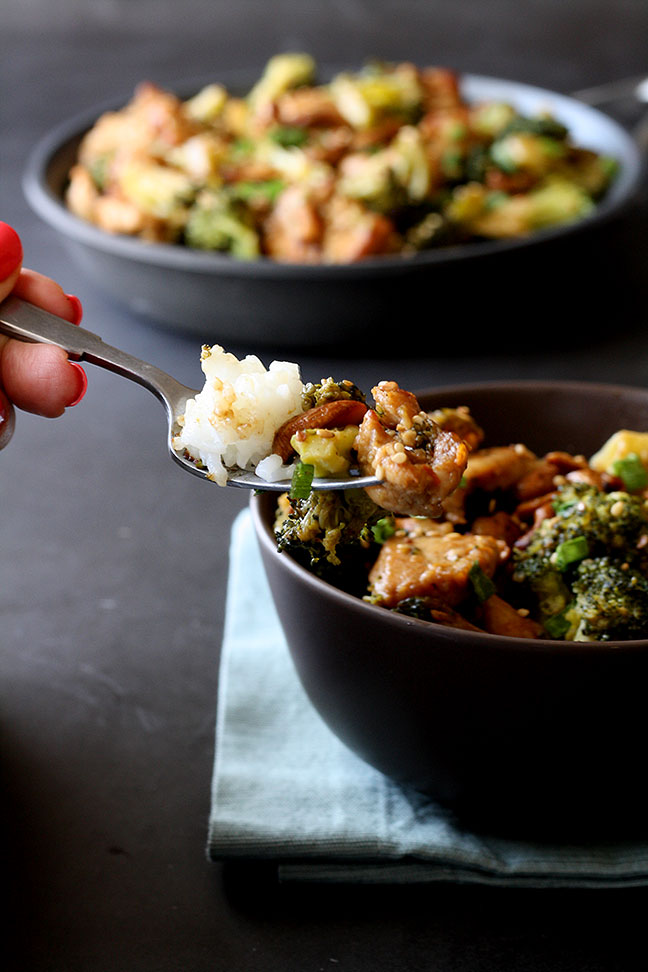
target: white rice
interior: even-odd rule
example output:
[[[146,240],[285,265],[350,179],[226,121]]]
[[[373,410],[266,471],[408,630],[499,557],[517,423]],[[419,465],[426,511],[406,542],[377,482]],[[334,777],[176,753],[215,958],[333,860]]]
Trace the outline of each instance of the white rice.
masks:
[[[302,411],[301,399],[303,388],[298,364],[273,360],[267,370],[257,356],[249,355],[240,360],[216,345],[202,347],[201,366],[205,376],[204,388],[192,399],[188,399],[181,431],[174,439],[174,448],[180,452],[185,450],[194,459],[203,463],[212,479],[220,485],[226,485],[229,471],[237,469],[254,470],[260,462],[270,456],[275,432],[290,418]],[[286,478],[290,474],[277,455],[263,465],[264,477],[269,480]]]

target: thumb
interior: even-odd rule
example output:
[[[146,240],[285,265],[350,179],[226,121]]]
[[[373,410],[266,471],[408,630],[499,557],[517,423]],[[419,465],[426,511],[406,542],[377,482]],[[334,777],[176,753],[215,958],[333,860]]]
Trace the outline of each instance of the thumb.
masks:
[[[20,238],[14,229],[6,223],[0,221],[0,301],[4,299],[12,290],[20,273],[23,255],[23,251]]]

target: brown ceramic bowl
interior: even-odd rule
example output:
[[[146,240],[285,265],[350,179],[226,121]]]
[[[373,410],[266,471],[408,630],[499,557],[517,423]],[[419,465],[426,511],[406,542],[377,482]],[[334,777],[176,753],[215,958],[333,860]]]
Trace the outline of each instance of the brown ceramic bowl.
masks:
[[[572,835],[640,827],[646,808],[643,782],[648,726],[648,642],[578,643],[516,639],[452,629],[391,613],[340,591],[315,577],[275,548],[272,526],[275,498],[266,494],[252,497],[251,508],[271,589],[299,677],[312,703],[333,732],[359,756],[396,781],[430,795],[475,826]],[[419,396],[423,407],[466,404],[487,431],[489,445],[522,441],[539,454],[556,448],[591,455],[611,433],[621,428],[648,429],[648,389],[566,382],[516,382],[434,389]]]

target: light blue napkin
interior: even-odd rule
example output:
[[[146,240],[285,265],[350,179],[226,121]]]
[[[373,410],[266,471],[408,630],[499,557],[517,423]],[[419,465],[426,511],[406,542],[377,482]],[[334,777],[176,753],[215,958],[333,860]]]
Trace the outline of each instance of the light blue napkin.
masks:
[[[552,887],[628,887],[648,884],[648,841],[575,846],[544,845],[473,834],[461,828],[435,802],[395,784],[355,756],[335,737],[311,706],[297,678],[269,592],[248,511],[240,513],[232,530],[226,618],[221,660],[211,812],[209,821],[208,854],[214,860],[250,860],[276,863],[280,880],[365,883],[454,881],[507,886]]]

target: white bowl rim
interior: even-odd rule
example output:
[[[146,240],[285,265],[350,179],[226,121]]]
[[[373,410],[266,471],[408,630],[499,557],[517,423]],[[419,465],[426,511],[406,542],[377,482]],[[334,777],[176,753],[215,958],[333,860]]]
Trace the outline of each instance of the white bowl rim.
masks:
[[[167,268],[197,273],[294,279],[360,279],[378,274],[405,275],[421,268],[478,258],[539,245],[583,231],[618,214],[630,205],[639,188],[645,160],[630,133],[600,110],[567,95],[526,83],[466,73],[460,75],[462,86],[469,97],[513,97],[516,102],[545,105],[563,118],[576,118],[608,135],[623,157],[620,174],[608,193],[588,216],[577,222],[549,228],[522,238],[482,241],[427,250],[410,257],[396,256],[375,256],[353,264],[311,265],[279,262],[266,257],[250,261],[236,260],[226,254],[198,251],[174,244],[150,243],[138,239],[108,233],[72,214],[47,184],[47,174],[52,160],[65,145],[88,129],[102,112],[120,107],[130,99],[132,92],[122,98],[113,98],[84,111],[57,125],[40,139],[29,154],[23,176],[23,191],[33,210],[48,224],[76,242],[114,256]],[[161,84],[166,89],[189,94],[212,80],[205,77]],[[221,71],[221,82],[234,86],[257,76],[252,71]],[[321,65],[322,76],[326,76],[343,68]]]

